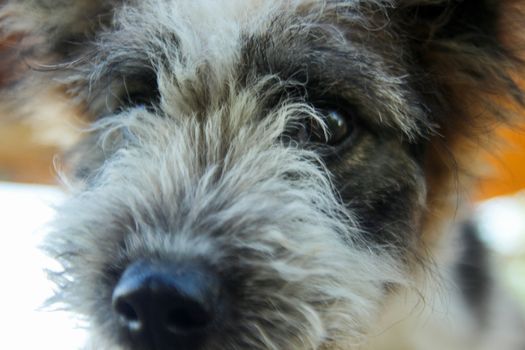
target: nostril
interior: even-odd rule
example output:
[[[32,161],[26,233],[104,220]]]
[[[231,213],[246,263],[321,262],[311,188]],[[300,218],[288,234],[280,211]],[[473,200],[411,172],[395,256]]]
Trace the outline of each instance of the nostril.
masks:
[[[186,305],[172,308],[167,314],[166,321],[166,326],[172,333],[186,333],[205,329],[213,320],[211,313],[207,311],[201,306],[197,304],[189,303]]]
[[[140,329],[142,325],[141,324],[138,313],[132,305],[124,300],[118,298],[114,306],[115,310],[119,316],[122,322],[127,326],[130,331],[136,331]]]

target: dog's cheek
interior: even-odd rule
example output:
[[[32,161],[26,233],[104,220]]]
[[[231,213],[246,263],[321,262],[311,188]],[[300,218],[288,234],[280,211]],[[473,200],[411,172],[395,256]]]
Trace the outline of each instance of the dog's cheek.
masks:
[[[367,135],[362,142],[353,149],[345,153],[331,168],[335,176],[336,187],[349,210],[355,213],[361,229],[361,236],[373,247],[388,247],[389,252],[396,256],[406,256],[406,253],[414,253],[417,246],[421,217],[426,198],[426,191],[423,173],[416,159],[410,155],[410,151],[396,138],[384,139],[374,135]]]
[[[122,245],[129,227],[133,227],[132,219],[123,209],[108,199],[115,195],[108,190],[99,192],[95,191],[87,191],[78,193],[64,203],[59,209],[50,234],[46,239],[44,248],[60,265],[59,269],[50,273],[50,279],[57,284],[57,294],[54,299],[76,313],[86,316],[95,315],[98,323],[107,323],[110,316],[107,304],[111,299],[111,293],[118,276],[119,260],[122,253]]]

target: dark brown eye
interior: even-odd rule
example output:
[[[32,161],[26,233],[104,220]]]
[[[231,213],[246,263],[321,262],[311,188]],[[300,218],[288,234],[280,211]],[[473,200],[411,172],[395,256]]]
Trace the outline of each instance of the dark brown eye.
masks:
[[[156,91],[153,89],[148,89],[146,90],[138,90],[127,93],[124,102],[125,106],[136,107],[146,107],[146,108],[150,107],[157,102],[158,97]]]
[[[130,77],[125,80],[125,87],[123,95],[121,98],[122,108],[135,107],[144,107],[149,109],[154,105],[158,103],[160,98],[159,93],[159,89],[157,83],[157,77],[151,72],[148,74],[139,75]]]
[[[297,131],[296,138],[301,143],[308,143],[326,144],[332,146],[336,146],[342,143],[352,134],[354,122],[353,117],[353,113],[336,109],[324,109],[320,111],[322,115],[322,121],[312,118],[310,118],[304,122]],[[324,122],[324,126],[320,124]]]

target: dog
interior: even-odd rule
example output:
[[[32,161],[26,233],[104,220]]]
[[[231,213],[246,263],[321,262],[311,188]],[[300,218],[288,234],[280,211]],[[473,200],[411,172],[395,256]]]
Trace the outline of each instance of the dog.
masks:
[[[32,68],[2,93],[7,104],[27,106],[42,90],[61,90],[74,100],[89,122],[84,139],[64,156],[64,178],[72,196],[60,207],[44,249],[60,263],[61,270],[49,272],[58,289],[54,301],[83,317],[90,336],[86,348],[136,350],[316,349],[413,350],[525,350],[524,326],[516,306],[499,285],[487,253],[470,219],[466,194],[476,169],[472,154],[489,136],[494,123],[511,123],[524,96],[516,79],[522,61],[511,43],[525,27],[520,4],[501,0],[140,0],[16,0],[4,2],[0,16],[3,33],[25,37],[19,59]]]

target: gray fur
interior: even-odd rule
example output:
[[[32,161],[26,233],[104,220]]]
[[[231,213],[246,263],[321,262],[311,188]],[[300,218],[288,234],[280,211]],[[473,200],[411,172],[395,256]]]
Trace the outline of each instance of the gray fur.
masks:
[[[464,101],[477,100],[480,87],[490,79],[493,90],[519,99],[520,93],[507,74],[513,60],[483,26],[457,19],[454,11],[470,7],[497,16],[489,2],[406,1],[369,0],[365,1],[208,1],[145,0],[104,2],[12,1],[3,6],[3,28],[45,38],[33,51],[52,71],[54,80],[85,106],[93,125],[71,156],[71,199],[61,207],[46,248],[64,267],[52,275],[60,288],[55,299],[86,318],[93,347],[99,349],[133,349],[133,345],[119,330],[111,305],[111,293],[125,267],[139,259],[205,262],[234,287],[236,320],[230,319],[205,341],[204,349],[371,349],[375,334],[392,325],[381,320],[393,299],[406,293],[427,298],[460,298],[449,283],[448,256],[427,237],[445,237],[438,242],[452,242],[459,233],[444,222],[431,226],[437,185],[443,187],[447,200],[456,198],[443,183],[433,183],[428,164],[436,139],[469,136],[472,127],[507,115],[500,109],[481,121],[469,116],[452,86],[461,85]],[[296,140],[295,133],[307,119],[316,121],[329,133],[322,110],[335,107],[350,115],[355,130],[350,141],[337,148]],[[519,350],[520,338],[501,350]],[[500,305],[492,293],[485,302]],[[465,333],[468,345],[477,335]],[[399,338],[413,339],[409,331]],[[452,254],[455,265],[461,256]],[[40,80],[50,76],[40,72]]]

